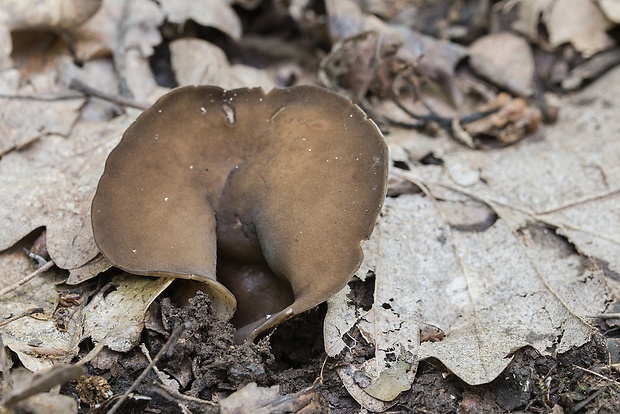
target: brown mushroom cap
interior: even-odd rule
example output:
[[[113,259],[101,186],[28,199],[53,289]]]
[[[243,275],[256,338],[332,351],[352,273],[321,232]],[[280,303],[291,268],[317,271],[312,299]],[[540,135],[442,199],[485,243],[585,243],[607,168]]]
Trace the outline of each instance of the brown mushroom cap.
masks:
[[[216,279],[217,256],[241,263],[267,265],[276,276],[289,281],[295,301],[276,315],[267,315],[239,330],[238,339],[253,338],[259,333],[294,315],[314,307],[342,288],[358,268],[363,258],[360,243],[370,236],[385,196],[387,172],[387,149],[380,131],[357,106],[339,95],[315,86],[300,86],[287,89],[275,89],[266,94],[260,88],[226,91],[212,86],[194,86],[175,89],[142,114],[125,133],[120,143],[109,156],[92,205],[92,217],[95,240],[104,255],[116,266],[130,273],[196,279],[206,282],[222,302],[234,309],[235,299]]]

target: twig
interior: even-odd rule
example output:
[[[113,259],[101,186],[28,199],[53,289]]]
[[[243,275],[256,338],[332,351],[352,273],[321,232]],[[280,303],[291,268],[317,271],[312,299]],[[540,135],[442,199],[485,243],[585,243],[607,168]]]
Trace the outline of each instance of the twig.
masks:
[[[11,372],[9,363],[6,351],[2,337],[0,333],[0,367],[2,370],[3,375],[2,376],[2,399],[4,400],[7,396],[8,393],[11,388],[11,379],[10,381]]]
[[[611,378],[605,376],[601,374],[586,368],[573,364],[573,367],[600,378],[604,380],[612,383],[618,387],[620,387],[620,383],[617,381]]]
[[[84,98],[82,94],[53,94],[33,95],[11,94],[4,94],[0,93],[0,99],[28,100],[37,101],[42,101],[49,102],[65,100],[75,100]]]
[[[166,353],[177,341],[183,331],[191,327],[191,322],[185,322],[180,325],[173,331],[168,340],[149,364],[140,375],[118,400],[113,407],[109,410],[107,414],[112,414],[116,412],[129,396],[139,385],[153,368]]]
[[[19,319],[36,313],[43,313],[44,309],[40,307],[35,307],[37,308],[31,308],[5,320],[0,323],[0,327],[2,327]]]
[[[1,297],[25,284],[31,280],[45,272],[51,268],[55,264],[51,259],[44,264],[36,270],[22,279],[12,285],[0,290],[0,297]]]
[[[183,405],[189,405],[190,409],[194,407],[198,408],[195,412],[199,409],[203,411],[199,411],[208,414],[214,414],[219,413],[219,405],[213,402],[190,396],[185,395],[172,389],[168,388],[163,384],[159,383],[154,383],[154,391],[164,398],[170,401],[175,402],[180,406]]]
[[[596,398],[607,388],[603,387],[598,390],[587,398],[578,404],[574,406],[572,412],[576,413],[577,412],[579,411]]]
[[[147,109],[150,105],[144,103],[140,103],[135,101],[131,99],[128,99],[118,96],[111,95],[91,87],[76,79],[72,79],[69,85],[69,88],[80,92],[86,95],[94,97],[117,104],[117,105],[130,107],[138,109],[143,110]]]
[[[608,313],[606,314],[596,314],[587,316],[590,318],[597,319],[616,319],[620,318],[620,313]]]

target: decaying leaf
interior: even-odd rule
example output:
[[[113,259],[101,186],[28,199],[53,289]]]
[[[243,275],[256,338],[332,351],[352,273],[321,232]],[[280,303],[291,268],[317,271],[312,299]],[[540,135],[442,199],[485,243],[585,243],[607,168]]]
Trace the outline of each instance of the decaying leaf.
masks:
[[[583,264],[584,259],[575,254],[561,260],[565,254],[556,236],[544,250],[530,234],[526,242],[515,236],[502,219],[483,232],[453,231],[432,201],[420,195],[404,196],[395,199],[388,199],[381,219],[370,243],[365,246],[366,265],[376,274],[375,301],[372,309],[355,317],[347,308],[346,294],[330,301],[330,311],[326,319],[326,350],[331,356],[347,350],[347,336],[354,325],[375,349],[375,357],[361,364],[339,370],[345,384],[353,396],[368,409],[387,408],[382,401],[392,401],[413,382],[418,358],[436,357],[458,376],[470,384],[490,382],[510,363],[512,351],[529,344],[543,353],[567,350],[588,340],[593,329],[573,313],[584,316],[604,310],[607,296],[600,271]],[[438,327],[447,335],[441,341],[419,343],[419,329],[428,324]],[[581,299],[587,289],[586,297],[600,299],[583,304]],[[554,255],[553,267],[546,265],[549,255]],[[360,382],[358,378],[368,378],[367,383]]]
[[[0,313],[4,322],[0,329],[4,345],[13,351],[27,369],[34,372],[51,367],[54,363],[67,362],[77,354],[78,339],[74,335],[76,331],[75,320],[71,319],[66,320],[67,326],[64,332],[57,328],[57,322],[60,315],[55,313],[59,294],[53,282],[64,277],[56,271],[52,270],[34,279],[13,291],[0,297]],[[24,246],[21,244],[0,253],[0,267],[2,271],[2,279],[1,288],[7,288],[36,270],[31,261],[22,250]]]
[[[307,412],[309,413],[320,412],[320,405],[315,401],[317,389],[313,387],[310,387],[293,394],[285,395],[279,395],[279,386],[275,385],[271,387],[260,387],[255,383],[252,382],[219,402],[219,409],[221,414],[233,414],[243,412],[250,412],[258,414],[281,414],[294,412],[297,413]]]
[[[84,373],[85,369],[82,365],[76,364],[72,365],[57,365],[47,370],[32,373],[22,369],[15,370],[10,373],[2,373],[7,376],[5,383],[9,385],[11,389],[3,389],[3,398],[1,411],[5,413],[4,409],[8,409],[12,412],[26,412],[34,414],[59,413],[77,413],[77,401],[69,396],[56,394],[49,391],[56,387],[75,379]]]
[[[467,383],[478,384],[491,381],[507,366],[514,351],[524,346],[532,346],[543,354],[564,352],[587,341],[594,330],[587,322],[587,316],[604,312],[611,298],[610,287],[617,288],[605,273],[618,271],[618,212],[620,172],[617,161],[616,131],[613,123],[620,70],[616,70],[589,89],[562,102],[569,120],[548,128],[542,140],[487,153],[466,149],[433,147],[442,165],[411,164],[410,171],[394,170],[399,175],[427,187],[426,194],[406,195],[387,200],[382,215],[370,241],[365,246],[365,264],[357,274],[363,279],[369,270],[375,275],[374,304],[370,310],[356,309],[348,298],[346,289],[331,300],[325,326],[326,352],[352,362],[339,369],[344,385],[366,409],[386,409],[399,390],[406,389],[404,378],[412,378],[419,358],[436,357]],[[433,325],[446,334],[439,340],[419,343],[419,328]],[[459,203],[483,202],[485,209],[476,208],[466,216],[454,215]],[[366,341],[375,354],[360,361],[356,343]],[[425,153],[414,148],[424,144],[415,139],[406,150],[408,154]],[[593,115],[582,112],[582,101],[596,108]]]
[[[587,58],[598,52],[609,48],[614,45],[614,41],[606,32],[613,24],[605,16],[594,2],[590,0],[556,0],[544,19],[549,35],[549,43],[554,47],[569,42]]]
[[[469,62],[473,69],[482,76],[513,93],[522,96],[529,96],[532,92],[532,85],[534,73],[534,60],[529,43],[519,36],[507,32],[491,34],[481,37],[469,46]]]
[[[3,0],[0,15],[0,69],[5,69],[12,66],[10,56],[12,49],[11,32],[15,30],[40,29],[53,30],[59,32],[64,32],[74,29],[93,15],[101,5],[101,0],[64,0],[48,1],[43,3],[32,0]]]
[[[274,87],[274,82],[265,72],[251,67],[238,64],[231,66],[223,51],[215,45],[201,39],[181,38],[170,43],[171,59],[172,65],[175,72],[177,81],[180,86],[189,85],[217,85],[225,89],[232,89],[242,87],[262,87],[266,92]]]
[[[240,38],[242,32],[241,21],[232,7],[233,0],[212,0],[208,2],[200,1],[193,1],[187,2],[172,0],[161,0],[159,3],[168,21],[184,25],[187,20],[191,19],[204,26],[214,28],[219,30],[236,40]]]
[[[155,3],[145,0],[135,0],[128,2],[121,0],[103,0],[101,8],[96,14],[77,30],[75,34],[75,52],[78,58],[84,61],[99,57],[112,55],[114,53],[121,56],[129,49],[138,49],[144,57],[152,55],[153,47],[161,42],[161,37],[158,27],[164,19],[162,13]]]
[[[0,219],[2,223],[0,234],[0,250],[7,249],[35,229],[43,226],[47,227],[47,245],[50,256],[58,266],[64,269],[73,269],[79,267],[94,258],[98,251],[93,240],[90,218],[90,204],[107,155],[117,143],[122,133],[133,119],[130,114],[105,123],[93,123],[83,122],[76,125],[68,138],[53,135],[31,145],[27,150],[11,152],[0,159],[0,187],[4,192],[0,204]]]
[[[620,3],[614,0],[597,0],[597,3],[606,18],[615,23],[620,23]]]
[[[127,352],[136,346],[144,325],[144,315],[151,302],[174,280],[170,278],[147,278],[124,274],[116,277],[95,296],[84,310],[83,315],[83,338],[90,337],[94,343],[105,342],[106,346],[115,351]]]
[[[518,13],[518,17],[511,25],[512,29],[527,36],[530,40],[535,41],[539,39],[539,33],[538,28],[542,14],[547,14],[550,7],[554,1],[552,0],[539,0],[535,1],[525,0],[520,0],[512,1],[510,0],[502,2],[502,9],[505,13],[509,12],[513,7],[517,7]]]
[[[52,96],[57,93],[59,88],[52,85],[58,75],[57,70],[51,70],[37,76],[24,86],[19,86],[19,73],[11,71],[4,72],[0,75],[5,86],[1,91],[6,95],[0,98],[0,103],[3,109],[0,115],[0,157],[15,149],[24,147],[36,140],[52,134],[68,136],[79,114],[79,109],[84,103],[84,99],[78,96],[70,97],[66,99],[49,100],[32,98],[37,95],[45,95]],[[20,99],[11,98],[12,96],[25,97]]]

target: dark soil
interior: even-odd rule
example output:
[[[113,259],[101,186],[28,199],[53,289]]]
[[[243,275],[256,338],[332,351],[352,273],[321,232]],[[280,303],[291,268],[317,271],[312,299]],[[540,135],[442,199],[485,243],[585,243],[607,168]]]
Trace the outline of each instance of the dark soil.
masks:
[[[150,311],[161,324],[159,328],[145,329],[143,340],[153,357],[167,341],[167,333],[185,321],[191,321],[191,328],[184,331],[174,346],[158,365],[159,370],[181,383],[181,393],[209,401],[219,401],[252,381],[263,387],[279,385],[280,394],[298,396],[312,394],[312,398],[320,403],[303,412],[359,413],[361,408],[348,394],[334,369],[340,362],[326,357],[323,347],[322,322],[327,307],[323,305],[288,322],[257,342],[235,345],[232,326],[212,317],[209,298],[200,292],[184,306],[175,305],[170,298],[162,298]],[[544,357],[532,349],[521,349],[515,353],[513,360],[502,375],[488,385],[470,386],[451,374],[437,359],[420,362],[416,379],[411,390],[402,394],[388,412],[401,413],[495,413],[521,412],[542,413],[620,413],[620,375],[608,362],[608,344],[598,335],[589,344],[554,357]],[[108,352],[89,365],[89,374],[98,375],[106,380],[114,394],[122,394],[149,363],[138,348],[126,354]],[[123,405],[122,413],[172,413],[181,412],[174,399],[162,397],[153,384],[161,380],[152,371],[135,392],[150,399],[131,399]],[[63,393],[80,397],[82,402],[81,413],[104,412],[109,405],[93,410],[86,404],[84,392],[73,383],[63,388]],[[357,280],[355,289],[359,294],[363,285]]]

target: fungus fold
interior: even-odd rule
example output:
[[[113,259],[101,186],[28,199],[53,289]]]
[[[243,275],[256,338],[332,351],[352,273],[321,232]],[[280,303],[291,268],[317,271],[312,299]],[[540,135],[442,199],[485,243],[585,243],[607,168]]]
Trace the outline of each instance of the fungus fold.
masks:
[[[237,328],[236,341],[252,340],[259,334],[285,320],[323,302],[347,283],[360,265],[363,257],[360,242],[370,237],[385,196],[387,177],[387,148],[378,127],[359,108],[344,97],[316,86],[300,86],[263,92],[261,88],[240,89],[228,91],[212,86],[191,86],[176,89],[162,97],[127,129],[118,145],[109,155],[92,204],[92,221],[95,240],[101,251],[113,265],[133,274],[191,279],[202,281],[222,317],[230,318],[235,310],[233,322]]]

